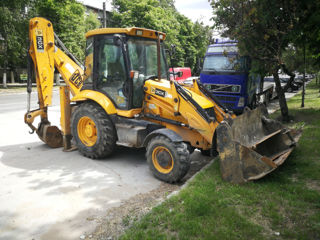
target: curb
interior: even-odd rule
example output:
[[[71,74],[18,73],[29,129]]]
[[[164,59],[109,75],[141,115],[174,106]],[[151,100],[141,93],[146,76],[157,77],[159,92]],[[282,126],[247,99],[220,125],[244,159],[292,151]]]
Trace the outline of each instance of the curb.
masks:
[[[207,169],[217,160],[218,160],[218,157],[216,157],[214,158],[199,171],[196,173],[183,184],[178,190],[174,191],[167,196],[164,200],[169,199],[174,196],[178,194],[179,192],[187,187],[194,178]]]

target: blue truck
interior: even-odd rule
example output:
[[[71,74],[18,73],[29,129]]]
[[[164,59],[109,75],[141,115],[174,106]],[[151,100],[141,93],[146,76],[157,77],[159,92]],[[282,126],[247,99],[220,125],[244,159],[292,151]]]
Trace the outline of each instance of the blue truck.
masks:
[[[216,96],[225,107],[237,114],[241,114],[246,106],[254,108],[261,95],[264,95],[264,99],[266,99],[266,95],[272,93],[273,89],[266,89],[260,90],[261,77],[259,75],[249,74],[250,70],[250,58],[246,56],[240,56],[238,53],[237,41],[231,40],[218,40],[213,44],[208,46],[200,76],[200,82],[211,92]]]

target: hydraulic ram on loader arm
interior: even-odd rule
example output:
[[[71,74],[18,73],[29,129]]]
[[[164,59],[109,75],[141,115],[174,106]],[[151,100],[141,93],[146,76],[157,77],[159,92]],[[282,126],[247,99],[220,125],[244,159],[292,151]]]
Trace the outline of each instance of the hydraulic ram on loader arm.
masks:
[[[70,127],[70,117],[71,113],[70,104],[70,91],[72,95],[77,94],[81,89],[83,82],[83,76],[84,72],[82,68],[56,46],[54,42],[54,34],[51,23],[42,18],[33,18],[29,24],[29,35],[30,43],[29,54],[32,59],[34,67],[38,95],[39,109],[30,111],[31,79],[31,74],[32,68],[31,59],[28,60],[28,109],[25,115],[25,122],[31,128],[32,132],[36,131],[40,139],[50,146],[53,147],[59,147],[64,146],[65,149],[69,149],[71,136]],[[54,72],[55,66],[62,76],[67,86],[60,87],[61,122],[62,132],[55,126],[51,126],[48,117],[48,106],[50,106],[52,102],[52,95],[54,79]],[[34,119],[39,115],[41,119],[38,128],[33,125]]]

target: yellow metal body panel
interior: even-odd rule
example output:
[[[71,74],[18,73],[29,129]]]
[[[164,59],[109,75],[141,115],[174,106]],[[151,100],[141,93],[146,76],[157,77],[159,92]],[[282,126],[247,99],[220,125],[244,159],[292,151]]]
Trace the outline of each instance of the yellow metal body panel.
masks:
[[[54,31],[51,22],[43,18],[34,18],[30,20],[29,27],[29,32],[30,46],[29,53],[33,60],[36,73],[36,77],[38,93],[40,108],[50,106],[52,101],[52,91],[54,80],[54,67],[56,67],[66,83],[70,88],[72,95],[76,95],[80,90],[83,84],[83,75],[85,71],[73,61],[67,55],[54,45]]]
[[[61,86],[60,89],[60,107],[61,117],[60,119],[61,129],[63,140],[63,144],[64,150],[69,150],[71,147],[71,121],[70,123],[71,115],[70,95],[70,90],[68,86]]]
[[[70,91],[67,86],[63,86],[61,87],[60,88],[60,107],[61,115],[60,122],[63,135],[67,135],[71,134],[70,125],[71,110],[70,105]]]
[[[129,118],[132,118],[137,114],[141,113],[142,109],[140,108],[136,108],[138,109],[124,110],[117,109],[117,115]]]
[[[110,34],[121,34],[121,33],[132,36],[145,37],[143,38],[157,39],[157,37],[156,33],[163,35],[163,38],[160,40],[165,40],[166,34],[162,32],[156,32],[158,31],[143,28],[139,28],[133,27],[131,28],[103,28],[92,30],[86,33],[86,38],[97,35]],[[142,34],[141,35],[137,35],[137,31],[142,31]]]
[[[185,89],[188,94],[204,109],[211,108],[213,107],[215,111],[217,119],[216,121],[207,122],[199,113],[196,108],[185,99],[178,94],[175,86],[173,83],[166,80],[157,81],[149,80],[145,82],[145,101],[143,110],[145,114],[150,114],[163,117],[163,118],[175,121],[189,126],[189,128],[155,120],[149,119],[148,120],[156,122],[163,125],[179,134],[183,139],[184,141],[189,142],[192,146],[206,149],[210,148],[215,130],[219,123],[227,115],[221,109],[221,113],[215,110],[218,106],[213,101],[200,92],[193,91],[190,89]],[[159,90],[166,93],[161,96],[157,93]]]
[[[58,70],[65,82],[69,87],[71,92],[73,96],[79,93],[83,85],[83,76],[84,72],[82,68],[79,66],[73,61],[62,51],[58,48],[56,48],[55,51],[54,56],[54,60],[55,66]]]
[[[117,111],[114,105],[110,99],[105,95],[99,92],[91,90],[85,90],[81,91],[70,100],[74,102],[80,101],[84,101],[89,99],[94,101],[98,103],[108,114],[116,114],[117,112]]]
[[[39,100],[40,108],[46,107],[51,105],[52,101],[52,93],[54,74],[54,36],[52,24],[48,21],[42,18],[33,18],[29,23],[29,32],[30,46],[29,53],[33,60],[36,74],[36,78],[38,95]]]

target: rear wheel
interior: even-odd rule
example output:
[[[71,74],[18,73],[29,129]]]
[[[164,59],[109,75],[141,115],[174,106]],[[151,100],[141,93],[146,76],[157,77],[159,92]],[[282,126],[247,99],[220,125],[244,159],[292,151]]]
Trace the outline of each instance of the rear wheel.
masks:
[[[185,143],[181,142],[173,142],[168,138],[164,136],[159,135],[150,140],[147,147],[146,157],[150,169],[154,175],[154,176],[163,181],[167,182],[172,183],[176,182],[180,180],[185,176],[188,171],[190,167],[189,152]]]
[[[79,151],[85,156],[95,159],[103,158],[106,157],[112,153],[115,147],[116,139],[116,133],[115,128],[111,120],[105,110],[101,108],[98,104],[92,102],[88,102],[82,104],[73,112],[71,122],[72,128],[72,134],[76,145]]]

